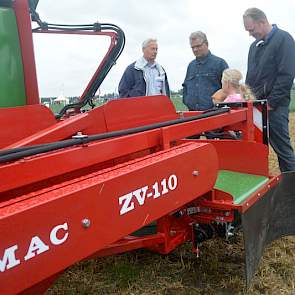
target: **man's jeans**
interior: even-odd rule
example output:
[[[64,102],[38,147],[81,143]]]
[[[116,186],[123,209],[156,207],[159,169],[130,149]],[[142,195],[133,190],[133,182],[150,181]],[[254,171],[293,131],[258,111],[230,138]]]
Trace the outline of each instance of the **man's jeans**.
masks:
[[[281,172],[290,171],[295,171],[295,158],[293,149],[290,141],[289,130],[289,108],[286,106],[280,106],[273,110],[269,110],[269,135],[270,143],[277,155]]]

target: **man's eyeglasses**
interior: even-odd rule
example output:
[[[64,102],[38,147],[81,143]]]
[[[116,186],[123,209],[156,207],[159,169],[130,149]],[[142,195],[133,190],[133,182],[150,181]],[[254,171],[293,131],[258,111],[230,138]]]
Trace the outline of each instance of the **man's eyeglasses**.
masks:
[[[202,47],[205,42],[204,40],[203,42],[197,45],[191,46],[192,49],[198,49]]]

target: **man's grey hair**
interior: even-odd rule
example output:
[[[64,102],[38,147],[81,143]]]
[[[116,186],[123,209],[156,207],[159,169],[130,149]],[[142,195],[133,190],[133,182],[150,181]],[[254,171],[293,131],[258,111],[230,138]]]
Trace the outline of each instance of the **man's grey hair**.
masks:
[[[250,8],[246,10],[243,16],[243,18],[249,17],[250,18],[254,21],[268,21],[265,13],[261,10],[257,8]]]
[[[199,39],[203,41],[201,42],[204,42],[208,44],[208,42],[206,34],[201,31],[196,31],[192,33],[191,33],[189,37],[190,45],[194,40]]]
[[[144,41],[143,41],[142,45],[142,49],[146,48],[149,44],[153,42],[157,42],[157,39],[153,38],[149,38],[147,39]]]

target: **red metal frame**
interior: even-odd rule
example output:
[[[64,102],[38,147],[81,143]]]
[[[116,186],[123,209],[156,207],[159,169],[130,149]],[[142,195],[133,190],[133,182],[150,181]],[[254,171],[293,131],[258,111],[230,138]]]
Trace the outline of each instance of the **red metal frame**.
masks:
[[[0,167],[0,177],[3,176],[8,181],[0,184],[0,191],[4,191],[62,175],[97,164],[145,150],[161,147],[170,148],[172,143],[176,141],[194,134],[241,122],[247,122],[245,115],[247,111],[246,109],[241,109],[209,118],[205,118],[197,121],[183,123],[144,132],[144,136],[140,133],[129,135],[122,138],[113,139],[87,144],[87,153],[85,153],[85,146],[78,147],[70,149],[65,149],[49,155],[28,158],[21,160],[22,166],[17,162]],[[162,97],[158,97],[150,98],[146,97],[141,99],[137,99],[123,100],[121,111],[118,108],[120,101],[113,101],[109,104],[96,109],[90,112],[88,117],[90,126],[94,126],[99,122],[106,122],[105,129],[112,131],[121,129],[120,127],[134,127],[138,125],[138,122],[142,122],[141,113],[145,118],[149,99],[158,101],[159,105],[169,102]],[[219,166],[225,169],[237,170],[245,173],[250,172],[268,176],[267,163],[268,148],[264,145],[255,143],[242,143],[235,141],[229,143],[229,141],[213,141],[217,152],[224,155],[219,161],[225,161],[226,154],[231,155],[231,151],[237,150],[235,159],[230,156],[226,159],[226,164]],[[71,132],[72,135],[79,131],[88,130],[81,123],[77,123],[79,116],[76,116],[71,119],[64,121],[67,127],[66,132]],[[138,120],[126,122],[121,114],[121,126],[116,121],[119,115],[116,111],[121,112],[125,108],[132,109],[137,116]],[[63,123],[58,123],[58,126],[53,128],[59,134],[64,135]],[[260,162],[251,160],[253,153],[260,153]],[[52,133],[44,132],[48,139],[52,140]],[[20,179],[15,179],[15,173],[24,176]],[[163,121],[173,116],[168,115],[161,118]],[[74,162],[68,160],[72,157],[76,159]],[[51,169],[45,169],[43,168],[51,165]],[[35,171],[27,175],[26,171]],[[84,120],[85,114],[80,115]],[[253,152],[245,153],[248,149]],[[100,132],[105,131],[100,127]],[[166,110],[160,106],[159,109]],[[43,143],[38,141],[32,143]],[[81,129],[74,129],[75,126]],[[127,112],[127,117],[131,116]],[[250,160],[245,161],[246,157]],[[103,117],[96,116],[98,114]],[[65,165],[60,163],[68,163]],[[245,165],[244,169],[241,165]],[[154,122],[150,120],[149,123]]]
[[[144,247],[160,253],[168,253],[187,240],[194,240],[193,227],[197,223],[234,222],[234,211],[238,211],[242,214],[278,182],[278,178],[272,178],[243,203],[235,206],[232,195],[213,189],[219,169],[223,169],[268,176],[268,147],[261,142],[262,136],[255,136],[251,103],[248,107],[232,109],[229,112],[210,117],[110,139],[95,142],[29,157],[10,163],[0,165],[0,178],[5,180],[0,183],[0,231],[3,237],[0,249],[0,258],[2,270],[0,274],[0,291],[6,294],[11,294],[25,290],[31,294],[36,294],[37,290],[45,290],[56,275],[68,266],[82,259],[89,257],[109,255]],[[163,96],[155,96],[112,101],[85,114],[81,114],[54,124],[22,140],[11,145],[11,147],[40,143],[67,138],[79,131],[91,134],[126,129],[190,116],[190,113],[176,113],[170,100]],[[191,140],[186,137],[221,127],[231,130],[239,127],[243,132],[243,140]],[[133,232],[154,221],[157,221],[156,234],[142,237],[128,236]],[[158,186],[162,192],[157,196]],[[170,189],[166,188],[170,180]]]
[[[168,253],[186,241],[193,241],[193,251],[198,252],[194,229],[198,224],[229,223],[234,222],[235,212],[244,213],[278,183],[279,177],[270,177],[268,167],[268,147],[263,140],[263,133],[253,122],[253,105],[250,101],[243,107],[233,107],[229,112],[201,119],[108,139],[70,147],[28,157],[0,165],[0,231],[1,235],[0,252],[0,294],[14,294],[25,291],[25,294],[42,294],[64,269],[82,259],[119,253],[143,247],[161,253]],[[57,121],[49,110],[41,106],[29,106],[0,110],[0,123],[4,126],[11,125],[10,134],[4,129],[0,131],[0,148],[7,149],[52,142],[70,138],[78,132],[88,135],[104,133],[194,116],[199,112],[177,113],[170,99],[164,96],[146,97],[115,100],[88,112]],[[20,0],[14,2],[20,34],[29,104],[37,102],[38,93],[27,2]],[[214,188],[218,173],[222,169],[265,176],[270,179],[240,204],[236,204],[230,194]],[[220,128],[227,130],[240,130],[243,137],[239,140],[220,139],[216,140],[200,139],[194,140],[187,137]],[[146,236],[136,237],[130,234],[156,220],[156,233]],[[89,35],[107,35],[111,37],[110,47],[96,73],[101,70],[101,66],[114,46],[117,38],[114,33],[78,32]],[[40,31],[44,33],[70,34],[74,32]],[[83,94],[82,99],[93,81],[93,77]]]
[[[16,1],[12,1],[13,8],[15,12],[16,18],[19,34],[20,45],[22,56],[23,67],[24,73],[24,78],[26,95],[26,99],[27,105],[36,104],[40,103],[36,70],[33,44],[31,22],[31,18],[30,18],[28,2],[27,0],[18,0]]]

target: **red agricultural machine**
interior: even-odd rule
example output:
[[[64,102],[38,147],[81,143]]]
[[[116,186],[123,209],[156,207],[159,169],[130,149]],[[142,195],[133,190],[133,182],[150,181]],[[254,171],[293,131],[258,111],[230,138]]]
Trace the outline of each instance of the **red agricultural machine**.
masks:
[[[92,98],[124,47],[124,34],[116,25],[96,23],[92,25],[68,26],[42,22],[36,11],[37,1],[16,0],[12,1],[0,1],[0,55],[0,122],[2,127],[0,131],[0,294],[43,294],[63,270],[81,260],[124,252],[140,248],[146,248],[163,254],[167,254],[186,241],[191,241],[193,250],[198,256],[201,243],[218,235],[228,239],[239,229],[243,230],[246,259],[246,282],[250,282],[265,247],[269,242],[282,236],[295,234],[295,190],[293,173],[287,173],[277,176],[270,175],[268,168],[268,147],[267,106],[265,101],[221,105],[207,112],[177,112],[169,97],[157,96],[114,100],[85,112],[80,111],[86,103],[93,107]],[[32,31],[36,33],[105,35],[110,37],[110,47],[78,103],[67,105],[57,116],[39,103],[39,99],[32,40]],[[223,136],[211,139],[193,137],[211,130],[222,131]],[[31,21],[37,22],[37,27],[32,30]],[[233,133],[239,136],[231,138]]]

